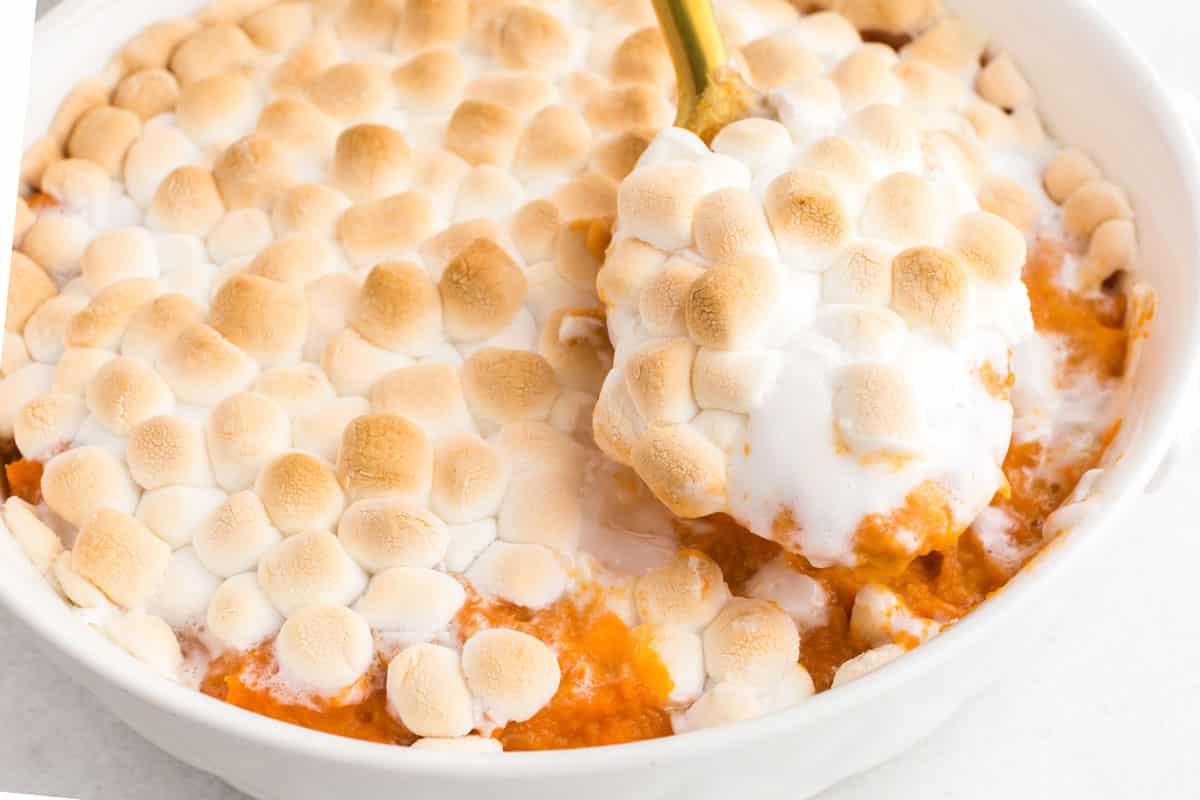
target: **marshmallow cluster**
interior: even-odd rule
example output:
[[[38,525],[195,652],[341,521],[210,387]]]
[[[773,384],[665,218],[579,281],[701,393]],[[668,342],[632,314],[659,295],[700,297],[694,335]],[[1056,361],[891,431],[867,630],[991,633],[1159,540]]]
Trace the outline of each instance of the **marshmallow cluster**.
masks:
[[[804,701],[814,684],[798,660],[803,632],[826,624],[833,599],[824,585],[776,558],[733,595],[716,562],[677,545],[672,521],[618,462],[631,466],[670,511],[688,518],[723,510],[819,563],[856,564],[863,519],[882,519],[870,546],[911,556],[938,540],[938,532],[889,524],[896,508],[957,533],[997,489],[1012,411],[979,380],[984,365],[1007,375],[1007,349],[1029,331],[1029,307],[1018,276],[1043,200],[994,150],[1025,157],[1042,140],[1027,83],[1003,55],[979,65],[985,42],[957,19],[934,20],[937,3],[837,0],[838,13],[800,14],[788,3],[720,2],[719,22],[740,71],[769,98],[778,121],[752,118],[727,127],[709,148],[682,130],[660,130],[673,119],[674,73],[650,4],[217,0],[195,18],[157,22],[126,43],[103,74],[78,84],[23,161],[0,378],[0,436],[44,467],[39,508],[9,497],[0,516],[33,565],[116,644],[169,679],[190,680],[180,639],[199,640],[211,654],[270,647],[281,690],[297,701],[357,698],[376,662],[386,659],[387,709],[430,750],[498,750],[489,733],[543,710],[564,682],[560,643],[502,627],[462,634],[455,621],[471,597],[537,612],[597,588],[672,679],[666,704],[678,732],[756,716]],[[1129,203],[1084,155],[1063,150],[1043,176],[1070,235],[1091,238],[1086,283],[1101,283],[1133,259]],[[838,685],[867,672],[941,629],[874,584],[860,591],[851,616],[856,638],[873,648],[838,671]],[[854,27],[915,36],[903,53],[863,41]]]
[[[723,512],[817,565],[901,567],[916,556],[954,541],[1004,484],[1001,466],[1011,434],[1012,406],[989,376],[1008,376],[1010,350],[1032,334],[1032,317],[1021,271],[1048,202],[1030,177],[1047,147],[1024,80],[1008,57],[993,54],[981,69],[985,40],[953,17],[934,23],[900,51],[863,40],[845,18],[815,13],[741,47],[751,79],[764,92],[775,119],[749,118],[726,126],[709,145],[675,127],[659,133],[619,189],[615,238],[597,281],[616,355],[594,414],[596,441],[608,456],[633,467],[671,511],[686,518]],[[1052,165],[1045,183],[1072,196],[1062,211],[1067,234],[1084,237],[1104,224],[1129,229],[1128,205],[1113,185],[1086,179],[1088,162],[1065,154]],[[1119,268],[1117,233],[1098,234],[1101,262]]]

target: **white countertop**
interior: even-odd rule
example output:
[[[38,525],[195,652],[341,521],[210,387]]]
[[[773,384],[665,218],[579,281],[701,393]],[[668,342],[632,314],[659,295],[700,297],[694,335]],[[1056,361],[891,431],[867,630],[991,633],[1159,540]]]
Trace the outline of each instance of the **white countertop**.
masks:
[[[1200,796],[1200,760],[1194,755],[1200,732],[1200,618],[1193,593],[1200,556],[1193,485],[1200,473],[1183,473],[1141,503],[1124,523],[1125,532],[1110,551],[1093,556],[1080,572],[1074,599],[1043,640],[1029,642],[1028,654],[1003,681],[969,704],[933,737],[896,760],[850,780],[823,795],[821,800],[929,800],[959,798],[986,800],[1086,797],[1096,800],[1141,797],[1171,800]],[[137,736],[38,654],[26,632],[0,611],[0,790],[90,798],[230,800],[244,797],[217,780],[177,762]],[[1200,92],[1199,12],[1166,1],[1095,0],[1147,54],[1170,85]],[[57,0],[38,0],[39,10],[53,6]]]

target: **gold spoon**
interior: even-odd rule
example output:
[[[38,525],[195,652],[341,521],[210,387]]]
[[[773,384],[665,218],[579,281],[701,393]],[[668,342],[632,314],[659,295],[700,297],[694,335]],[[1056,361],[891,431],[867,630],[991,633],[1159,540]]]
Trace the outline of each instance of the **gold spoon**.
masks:
[[[715,17],[710,0],[652,0],[676,72],[678,92],[678,109],[675,125],[690,130],[698,135],[707,143],[727,124],[755,114],[761,107],[761,98],[728,63],[728,57]]]

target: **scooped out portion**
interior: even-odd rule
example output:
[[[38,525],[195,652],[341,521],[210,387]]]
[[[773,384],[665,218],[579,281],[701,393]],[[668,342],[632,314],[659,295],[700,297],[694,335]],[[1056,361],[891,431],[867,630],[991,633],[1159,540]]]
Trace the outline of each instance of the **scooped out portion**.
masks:
[[[865,43],[835,57],[813,57],[807,76],[772,91],[766,98],[778,119],[750,118],[727,125],[708,145],[679,127],[661,131],[620,188],[614,241],[598,281],[616,354],[596,408],[596,440],[609,456],[632,466],[673,512],[687,518],[722,512],[817,566],[868,566],[895,573],[924,553],[952,544],[1005,483],[1001,468],[1011,437],[1010,353],[1033,333],[1030,302],[1020,275],[1038,210],[1032,193],[1009,176],[1033,176],[1044,142],[987,143],[961,108],[982,101],[972,90],[971,72],[935,71],[947,89],[934,98],[900,77],[929,66],[911,45],[903,62],[884,45]],[[1008,203],[993,200],[997,185],[1007,189]]]

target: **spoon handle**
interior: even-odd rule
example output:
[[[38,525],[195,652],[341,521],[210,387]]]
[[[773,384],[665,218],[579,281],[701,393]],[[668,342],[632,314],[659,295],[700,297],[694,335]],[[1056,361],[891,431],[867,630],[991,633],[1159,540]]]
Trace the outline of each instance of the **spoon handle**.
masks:
[[[710,0],[654,0],[654,7],[677,74],[678,98],[677,126],[684,127],[693,119],[703,94],[710,86],[715,72],[727,62],[727,55]]]

